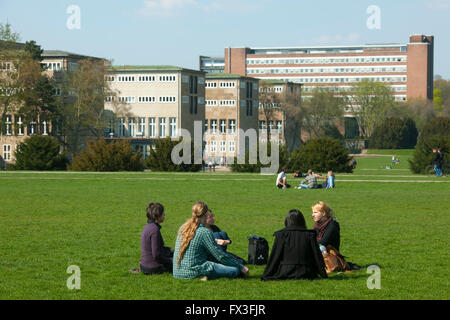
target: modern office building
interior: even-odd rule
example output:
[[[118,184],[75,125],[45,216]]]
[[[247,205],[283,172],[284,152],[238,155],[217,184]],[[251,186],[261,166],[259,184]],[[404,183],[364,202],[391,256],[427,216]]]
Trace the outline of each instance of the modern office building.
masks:
[[[210,73],[206,74],[205,103],[205,118],[204,122],[205,132],[205,143],[204,158],[206,162],[213,161],[220,164],[225,164],[228,157],[228,163],[238,154],[241,149],[244,153],[246,148],[248,148],[249,138],[243,138],[243,143],[240,142],[241,134],[248,131],[254,133],[257,140],[258,138],[258,79],[231,74],[214,74]]]
[[[15,162],[14,154],[18,144],[22,142],[28,137],[36,134],[45,135],[57,134],[52,130],[56,127],[44,119],[37,118],[27,124],[21,115],[17,114],[18,106],[14,106],[5,116],[4,128],[0,132],[0,155],[6,163],[11,163]],[[78,61],[89,58],[95,59],[99,58],[57,50],[43,50],[41,64],[43,67],[43,72],[55,81],[55,95],[61,95],[61,84],[64,72],[78,69]],[[14,72],[14,68],[12,63],[7,61],[1,61],[0,75],[4,76],[9,72]],[[23,50],[25,44],[19,43],[7,44],[9,49]],[[0,92],[0,94],[7,94],[7,92]],[[0,43],[0,50],[2,47],[2,43]],[[70,99],[70,97],[65,97],[65,99]]]
[[[117,123],[113,124],[107,136],[113,139],[127,139],[145,156],[149,156],[151,147],[156,140],[167,137],[178,138],[180,128],[187,129],[194,139],[194,122],[199,120],[201,128],[205,117],[205,73],[173,66],[113,66],[107,78],[110,83],[111,89],[117,92],[117,97],[106,97],[105,109],[116,112],[114,108],[117,102],[125,105],[128,110],[127,114],[118,118]]]
[[[224,72],[264,79],[273,79],[291,81],[303,84],[304,97],[307,97],[314,87],[331,87],[339,91],[347,90],[356,83],[365,79],[382,82],[392,87],[396,101],[405,101],[409,99],[420,98],[433,99],[433,92],[434,36],[410,35],[408,43],[390,44],[379,44],[352,46],[321,46],[293,47],[225,48],[223,63],[224,67]],[[200,70],[207,70],[211,65],[207,63],[209,58],[200,57]],[[220,66],[220,60],[215,58],[215,66]]]

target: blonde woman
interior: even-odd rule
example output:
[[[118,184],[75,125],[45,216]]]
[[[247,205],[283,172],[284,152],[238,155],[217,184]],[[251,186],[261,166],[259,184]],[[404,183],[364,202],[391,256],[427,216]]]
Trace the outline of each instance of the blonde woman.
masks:
[[[245,276],[248,276],[249,270],[218,247],[211,231],[205,227],[207,219],[210,219],[211,212],[205,202],[196,202],[192,208],[192,217],[184,224],[180,227],[177,238],[174,253],[173,274],[174,278],[185,279],[191,279],[199,277],[203,280],[221,278],[225,277],[230,279],[235,278],[241,273]],[[206,260],[209,255],[213,256],[218,263]]]

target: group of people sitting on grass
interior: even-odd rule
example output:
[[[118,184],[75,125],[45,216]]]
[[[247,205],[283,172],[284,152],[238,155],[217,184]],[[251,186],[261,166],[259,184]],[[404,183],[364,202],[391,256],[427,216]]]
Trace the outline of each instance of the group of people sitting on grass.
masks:
[[[195,279],[208,280],[220,278],[228,278],[247,277],[250,273],[245,260],[227,251],[227,246],[232,243],[226,233],[215,226],[214,215],[205,202],[196,202],[192,207],[192,215],[179,229],[175,245],[175,250],[165,246],[160,230],[165,218],[164,207],[158,203],[149,203],[147,210],[148,223],[144,228],[141,235],[141,256],[138,269],[130,270],[131,273],[158,274],[166,272],[172,273],[174,278],[181,279]],[[314,221],[314,230],[307,230],[304,215],[298,210],[294,209],[289,211],[285,217],[284,222],[285,228],[274,233],[275,241],[261,280],[327,278],[324,261],[329,249],[339,250],[340,244],[340,231],[339,224],[333,216],[333,211],[326,203],[319,201],[312,206],[312,217]],[[358,265],[348,264],[349,269],[358,269]]]
[[[330,189],[335,187],[335,177],[333,171],[329,170],[327,176],[322,176],[313,172],[310,168],[305,176],[298,172],[294,172],[293,178],[298,178],[302,177],[304,178],[301,183],[295,189],[316,189],[321,188]],[[277,175],[276,186],[280,189],[286,189],[292,187],[287,182],[286,168],[283,168],[281,172]],[[316,178],[324,178],[326,179],[323,183],[319,184]]]

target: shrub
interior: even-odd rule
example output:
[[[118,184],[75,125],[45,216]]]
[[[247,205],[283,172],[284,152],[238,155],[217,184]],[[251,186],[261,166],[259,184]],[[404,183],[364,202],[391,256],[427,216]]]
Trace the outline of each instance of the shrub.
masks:
[[[172,160],[171,154],[174,147],[182,141],[182,138],[178,141],[172,141],[170,137],[155,142],[154,149],[152,148],[150,152],[150,157],[146,159],[145,163],[145,167],[154,171],[164,171],[187,172],[196,172],[202,169],[202,164],[194,164],[194,146],[191,142],[191,163],[189,164],[183,163],[179,164],[175,164]],[[181,158],[183,155],[182,150],[179,154]]]
[[[291,170],[297,170],[304,172],[308,169],[318,172],[325,172],[331,170],[335,172],[352,172],[352,168],[349,164],[351,158],[348,151],[338,140],[327,137],[310,139],[302,148],[293,152],[291,158],[290,164]]]
[[[411,118],[402,119],[398,118],[387,118],[384,122],[375,128],[374,131],[369,140],[369,148],[378,149],[408,149],[412,148],[416,145],[418,133],[415,123]]]
[[[448,167],[450,156],[450,118],[446,117],[438,117],[427,122],[420,133],[416,147],[414,151],[412,159],[409,160],[409,165],[412,172],[419,174],[428,174],[431,172],[430,168],[432,168],[434,155],[431,151],[435,148],[441,148],[441,151],[444,155],[444,159],[442,168],[444,173],[448,173],[450,171]]]
[[[269,168],[271,165],[271,163],[263,165],[260,160],[259,153],[259,149],[260,145],[258,143],[257,150],[257,164],[249,164],[249,152],[250,151],[246,150],[245,157],[245,163],[241,164],[238,164],[237,157],[234,158],[234,161],[231,165],[231,170],[234,172],[247,172],[260,173],[262,168]],[[279,169],[284,167],[288,167],[289,163],[290,154],[286,146],[287,145],[279,145],[279,159],[278,157]],[[268,142],[266,146],[267,146],[267,154],[270,161],[271,153],[271,142]]]
[[[17,146],[15,153],[16,162],[11,168],[18,170],[39,170],[43,171],[54,170],[66,170],[68,159],[66,155],[60,153],[60,143],[55,138],[48,136],[34,135],[26,139]]]
[[[124,171],[141,171],[143,167],[142,155],[138,152],[135,152],[129,142],[125,141],[107,141],[103,138],[98,140],[91,140],[87,142],[86,147],[79,155],[75,156],[69,169],[73,171],[94,171],[101,172]]]

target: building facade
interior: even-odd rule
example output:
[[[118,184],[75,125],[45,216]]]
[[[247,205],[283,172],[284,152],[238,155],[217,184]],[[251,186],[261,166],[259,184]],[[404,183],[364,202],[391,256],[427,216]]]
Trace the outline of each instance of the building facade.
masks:
[[[225,48],[223,63],[225,72],[264,79],[271,79],[284,80],[303,84],[304,97],[307,97],[314,87],[331,87],[335,90],[342,91],[348,90],[352,85],[365,79],[387,83],[392,89],[396,101],[404,101],[417,98],[433,99],[434,36],[411,35],[408,43],[400,44],[384,44],[353,46],[332,46],[249,48]],[[207,66],[200,56],[200,70],[204,70]],[[220,65],[216,57],[216,65]]]
[[[144,158],[150,155],[150,149],[156,140],[168,137],[178,139],[181,128],[190,132],[192,140],[194,136],[194,122],[198,120],[201,127],[205,118],[205,73],[193,70],[170,66],[113,66],[107,78],[111,89],[117,92],[117,97],[106,97],[105,110],[116,112],[114,106],[118,103],[125,105],[128,110],[126,114],[119,115],[116,122],[112,124],[107,137],[114,139],[129,140],[133,146],[143,154]]]
[[[205,105],[205,118],[204,122],[205,134],[205,143],[204,158],[207,163],[210,161],[223,165],[229,163],[241,151],[245,152],[251,138],[243,138],[243,144],[240,140],[241,136],[244,132],[254,132],[257,143],[258,135],[257,129],[258,123],[258,98],[259,90],[258,79],[231,74],[211,74],[206,74]]]
[[[36,134],[45,135],[56,135],[56,126],[44,119],[37,118],[26,124],[24,119],[21,115],[17,113],[19,106],[13,106],[5,116],[4,126],[0,133],[0,155],[6,163],[15,163],[15,158],[14,154],[19,144],[29,137]],[[54,80],[55,86],[54,96],[61,96],[61,90],[64,72],[71,71],[78,69],[78,64],[80,60],[91,58],[94,59],[100,59],[98,58],[63,51],[53,50],[43,50],[41,65],[43,68],[43,73]],[[1,62],[2,66],[0,69],[1,76],[5,76],[5,72],[13,71],[13,65],[8,62]],[[16,43],[14,45],[17,50],[23,50],[24,44]],[[1,91],[0,94],[4,95],[9,93]],[[70,97],[64,97],[64,99],[70,99]]]

